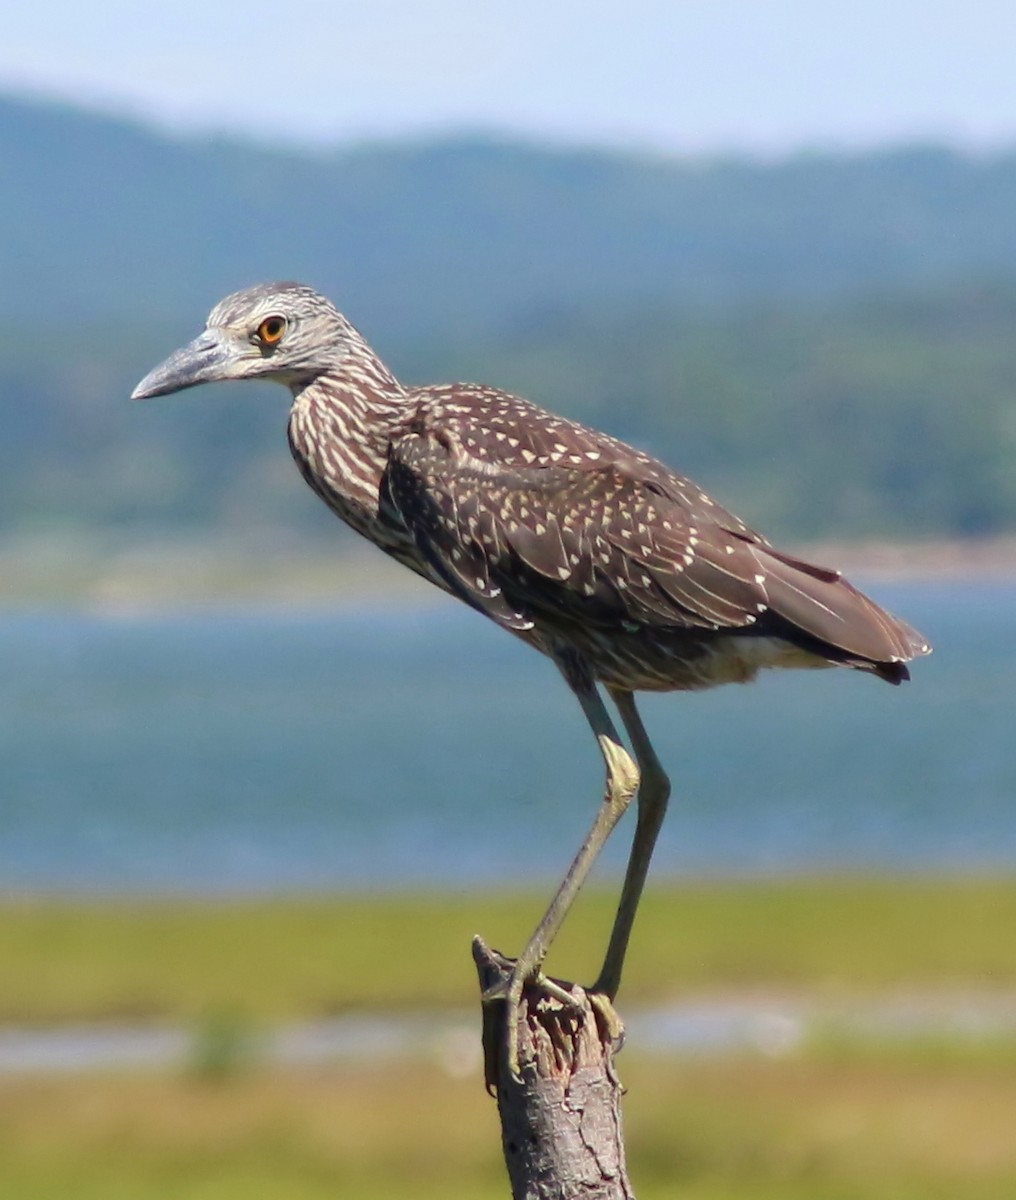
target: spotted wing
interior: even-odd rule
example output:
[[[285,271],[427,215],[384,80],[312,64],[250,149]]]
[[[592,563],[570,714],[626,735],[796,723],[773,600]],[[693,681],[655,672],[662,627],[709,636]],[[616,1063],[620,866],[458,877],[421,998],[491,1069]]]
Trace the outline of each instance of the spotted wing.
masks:
[[[717,630],[752,625],[766,606],[766,594],[752,544],[712,523],[707,533],[694,523],[696,514],[639,473],[613,461],[528,468],[474,458],[456,439],[431,431],[403,436],[391,449],[385,488],[391,506],[412,534],[423,557],[456,594],[506,627],[524,629],[540,618]]]
[[[889,614],[835,572],[781,553],[690,483],[645,456],[631,457],[627,447],[606,438],[598,443],[603,453],[571,454],[569,463],[532,467],[477,457],[452,431],[430,428],[405,435],[392,446],[385,486],[390,501],[425,559],[453,592],[506,627],[522,631],[540,620],[578,621],[612,627],[754,632],[779,637],[833,660],[876,667],[891,682],[907,677],[902,663],[930,649],[919,633]]]

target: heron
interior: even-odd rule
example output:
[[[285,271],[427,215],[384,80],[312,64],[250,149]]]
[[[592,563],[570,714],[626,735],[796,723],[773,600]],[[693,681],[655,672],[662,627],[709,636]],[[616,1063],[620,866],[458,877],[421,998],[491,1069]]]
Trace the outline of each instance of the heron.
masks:
[[[531,984],[568,1005],[571,994],[542,973],[545,956],[607,838],[636,796],[636,826],[615,917],[599,972],[588,992],[619,1030],[613,1007],[637,910],[671,788],[636,706],[636,692],[691,691],[753,680],[762,669],[847,667],[898,685],[909,678],[907,662],[931,651],[926,639],[831,570],[778,549],[689,480],[639,449],[498,388],[474,383],[408,386],[399,381],[344,314],[318,290],[296,282],[272,282],[235,292],[213,307],[203,332],[144,376],[132,396],[141,400],[225,380],[273,380],[291,392],[288,446],[306,482],[342,520],[393,558],[551,659],[578,701],[602,755],[606,783],[593,822],[542,918],[509,972],[483,999],[505,1003],[506,1061],[518,1075],[518,1013],[524,989]],[[627,736],[627,746],[605,701],[610,699]]]

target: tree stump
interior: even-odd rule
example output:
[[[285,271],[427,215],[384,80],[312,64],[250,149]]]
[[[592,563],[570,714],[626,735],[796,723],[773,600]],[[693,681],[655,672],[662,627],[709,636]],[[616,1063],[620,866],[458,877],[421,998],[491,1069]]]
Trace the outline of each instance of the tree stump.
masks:
[[[497,1099],[502,1129],[502,1145],[515,1200],[635,1200],[626,1172],[620,1109],[622,1088],[612,1061],[623,1040],[579,986],[556,980],[576,1001],[575,1011],[531,988],[524,993],[519,1014],[519,1079],[510,1074],[505,1059],[505,1005],[498,1002],[483,1004],[483,1045],[487,1088]],[[513,962],[474,938],[473,951],[482,993],[510,972]]]

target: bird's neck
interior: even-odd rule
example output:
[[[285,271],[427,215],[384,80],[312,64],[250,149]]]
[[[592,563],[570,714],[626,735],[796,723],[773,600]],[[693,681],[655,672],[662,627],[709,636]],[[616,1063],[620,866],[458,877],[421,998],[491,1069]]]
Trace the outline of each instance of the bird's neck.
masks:
[[[293,402],[289,432],[292,452],[308,482],[346,519],[356,526],[377,518],[379,489],[386,466],[392,432],[405,421],[411,403],[406,391],[387,367],[364,343],[355,355],[346,355],[341,363],[319,373],[311,381],[292,385]]]

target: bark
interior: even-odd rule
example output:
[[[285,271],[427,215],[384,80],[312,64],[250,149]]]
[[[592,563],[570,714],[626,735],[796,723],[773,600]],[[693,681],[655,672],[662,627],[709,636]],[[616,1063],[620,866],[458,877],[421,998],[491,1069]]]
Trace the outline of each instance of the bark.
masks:
[[[483,1041],[487,1087],[497,1099],[502,1128],[502,1145],[515,1200],[635,1200],[626,1172],[620,1110],[622,1089],[612,1061],[622,1040],[618,1031],[590,1001],[583,988],[555,980],[575,998],[578,1007],[576,1012],[530,988],[524,994],[519,1015],[519,1079],[510,1074],[505,1060],[504,1003],[483,1004]],[[472,946],[482,991],[509,972],[513,962],[489,948],[477,937]]]

